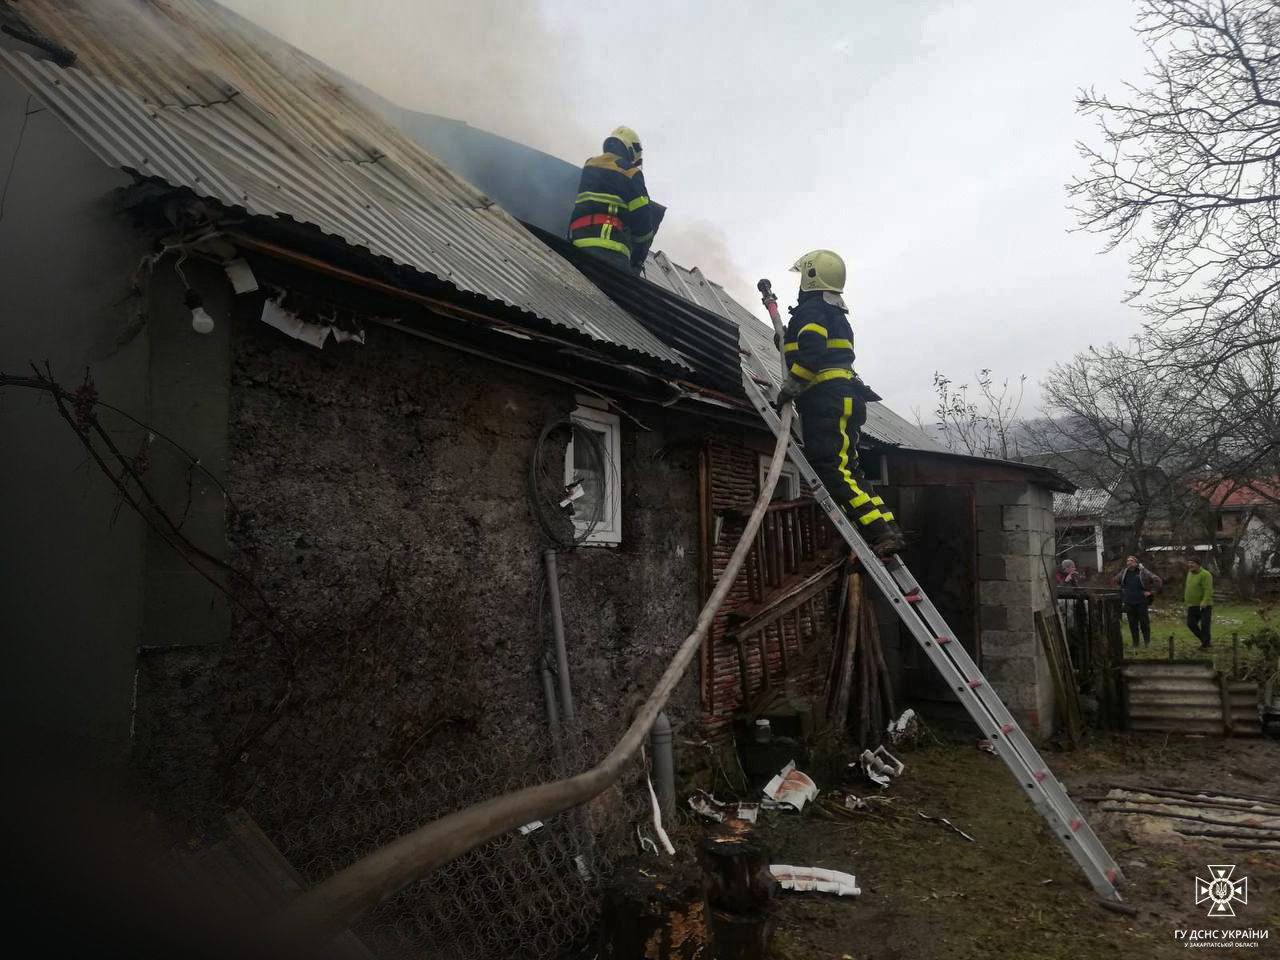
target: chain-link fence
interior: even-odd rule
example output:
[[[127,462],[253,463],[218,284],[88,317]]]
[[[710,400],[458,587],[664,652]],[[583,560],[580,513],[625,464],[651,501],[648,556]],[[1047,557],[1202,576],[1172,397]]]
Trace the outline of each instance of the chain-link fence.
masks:
[[[454,960],[555,958],[586,939],[598,920],[603,887],[620,855],[636,848],[635,824],[647,814],[645,787],[631,780],[626,792],[615,786],[587,804],[485,844],[383,902],[365,918],[357,932],[379,958],[426,957]],[[598,738],[565,728],[556,747],[540,732],[542,742],[495,744],[453,759],[446,768],[411,763],[379,775],[338,776],[303,785],[285,778],[261,785],[258,806],[287,812],[282,823],[269,825],[273,840],[310,883],[320,881],[383,844],[435,818],[502,793],[580,772],[597,762],[604,750]]]

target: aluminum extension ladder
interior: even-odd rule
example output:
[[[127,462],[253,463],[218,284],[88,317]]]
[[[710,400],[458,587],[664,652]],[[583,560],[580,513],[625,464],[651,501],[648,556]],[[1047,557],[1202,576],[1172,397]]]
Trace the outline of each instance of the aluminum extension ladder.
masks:
[[[931,662],[952,689],[1026,793],[1038,812],[1082,869],[1096,893],[1107,899],[1121,900],[1117,887],[1124,877],[1069,796],[965,650],[903,562],[896,555],[887,561],[879,559],[830,496],[803,454],[794,437],[790,437],[787,453],[806,482],[818,493],[817,502],[861,562],[864,569],[891,604]],[[747,396],[776,437],[782,423],[777,412],[751,373],[744,366],[743,381]]]

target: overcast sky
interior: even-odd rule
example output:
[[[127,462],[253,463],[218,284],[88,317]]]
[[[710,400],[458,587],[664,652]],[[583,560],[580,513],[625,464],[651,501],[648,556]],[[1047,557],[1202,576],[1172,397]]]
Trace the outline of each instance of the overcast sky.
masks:
[[[837,3],[649,2],[638,4],[505,0],[223,0],[242,14],[404,106],[452,116],[580,163],[616,123],[632,125],[642,136],[649,193],[670,208],[656,245],[687,266],[698,265],[759,313],[753,281],[767,275],[784,298],[794,299],[796,277],[786,269],[803,251],[829,246],[847,259],[860,374],[903,416],[932,409],[934,371],[964,382],[982,367],[1031,381],[1024,414],[1039,408],[1034,383],[1054,364],[1089,346],[1130,336],[1139,328],[1136,311],[1120,302],[1127,287],[1123,254],[1100,255],[1100,238],[1074,233],[1063,184],[1082,168],[1073,142],[1093,135],[1091,122],[1074,114],[1073,95],[1082,85],[1120,94],[1122,81],[1139,81],[1146,63],[1127,0],[1034,4],[1019,0],[845,0]]]

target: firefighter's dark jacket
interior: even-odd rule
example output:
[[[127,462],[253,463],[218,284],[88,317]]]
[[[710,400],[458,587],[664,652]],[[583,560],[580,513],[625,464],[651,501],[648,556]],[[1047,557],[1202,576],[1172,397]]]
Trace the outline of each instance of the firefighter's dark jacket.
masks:
[[[847,312],[841,307],[826,301],[821,291],[809,291],[800,294],[797,306],[792,308],[783,348],[789,374],[805,383],[805,394],[822,384],[832,384],[861,396],[865,389],[853,372],[854,352],[853,335]]]
[[[569,226],[569,236],[575,246],[582,248],[598,248],[621,254],[640,267],[653,235],[648,195],[643,175],[639,166],[631,165],[629,157],[607,151],[586,161],[582,171],[578,193]]]

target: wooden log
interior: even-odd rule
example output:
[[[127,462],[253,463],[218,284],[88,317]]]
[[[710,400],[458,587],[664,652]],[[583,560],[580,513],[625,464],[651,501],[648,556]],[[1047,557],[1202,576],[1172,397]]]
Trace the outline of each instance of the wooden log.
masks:
[[[1182,835],[1280,842],[1280,828],[1255,827],[1243,824],[1233,827],[1206,824],[1186,825],[1180,823],[1174,825],[1174,831]]]
[[[1261,804],[1280,806],[1280,797],[1241,794],[1237,792],[1226,794],[1208,791],[1196,791],[1161,785],[1128,786],[1116,784],[1114,787],[1121,790],[1158,796],[1184,797],[1194,799],[1211,800],[1219,804],[1235,802],[1236,805]]]
[[[871,725],[871,677],[870,660],[866,643],[860,643],[857,653],[858,688],[859,692],[858,719],[858,746],[865,749],[869,744],[869,732]],[[865,603],[860,611],[859,624],[860,637],[866,637],[866,616]]]
[[[703,868],[708,930],[712,956],[720,960],[766,960],[772,931],[772,898],[777,886],[770,872],[768,851],[751,836],[733,835],[718,835],[705,838],[699,846],[699,862]]]
[[[1033,614],[1034,626],[1047,660],[1056,703],[1063,716],[1062,728],[1066,734],[1068,746],[1073,750],[1077,747],[1074,725],[1071,721],[1064,684],[1059,662],[1053,647],[1053,643],[1043,611],[1037,610]]]
[[[849,588],[849,568],[845,563],[839,577],[839,583],[834,611],[831,656],[824,688],[826,715],[829,721],[835,722],[837,716],[835,712],[836,702],[845,653],[845,642],[846,632],[845,619],[847,615],[847,596]],[[842,730],[847,725],[846,721],[840,720]]]
[[[882,742],[886,724],[884,718],[884,706],[882,702],[878,673],[878,669],[872,644],[864,640],[862,645],[866,652],[866,665],[870,698],[868,741],[866,746],[873,749]],[[870,639],[872,627],[871,603],[864,598],[863,610],[864,638]]]
[[[1111,800],[1163,804],[1167,806],[1191,806],[1203,808],[1219,808],[1246,813],[1273,816],[1280,816],[1280,806],[1273,801],[1243,798],[1236,795],[1220,796],[1211,793],[1175,790],[1157,787],[1151,788],[1117,786],[1106,795],[1088,796],[1084,798],[1094,801]]]
[[[1084,739],[1085,727],[1076,674],[1076,669],[1073,663],[1067,641],[1065,629],[1055,601],[1053,605],[1052,616],[1048,618],[1048,625],[1063,681],[1066,707],[1069,721],[1072,728],[1072,738],[1075,743]]]
[[[843,653],[836,688],[836,697],[832,718],[845,730],[848,726],[848,708],[853,683],[854,661],[858,640],[858,628],[861,605],[861,575],[853,572],[846,580],[846,590],[845,629],[843,641]]]
[[[1219,826],[1241,826],[1240,822],[1220,819],[1207,816],[1201,816],[1165,811],[1134,805],[1123,806],[1117,801],[1106,801],[1099,805],[1099,809],[1105,812],[1133,815],[1139,815]],[[1258,826],[1270,827],[1270,824],[1262,824]]]
[[[871,651],[875,661],[882,697],[882,702],[887,710],[880,729],[884,730],[890,720],[895,719],[897,715],[891,675],[888,669],[874,604],[867,602],[868,629],[868,637],[871,642]]]

